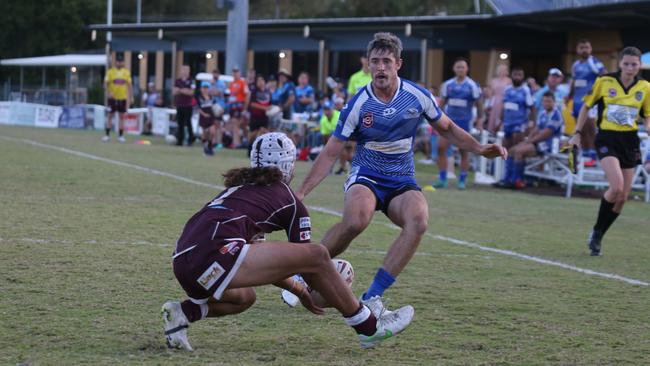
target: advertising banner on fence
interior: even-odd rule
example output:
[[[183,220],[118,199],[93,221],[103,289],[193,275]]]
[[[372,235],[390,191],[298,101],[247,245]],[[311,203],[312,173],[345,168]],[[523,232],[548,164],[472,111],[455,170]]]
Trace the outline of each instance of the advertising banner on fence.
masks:
[[[10,110],[11,102],[0,102],[0,124],[9,124],[10,122]]]
[[[59,128],[72,128],[81,129],[85,128],[86,119],[85,118],[85,106],[71,106],[69,107],[63,107],[62,113],[59,122]]]
[[[62,107],[43,105],[37,105],[36,109],[35,118],[35,123],[36,127],[57,128],[59,124],[59,119],[61,115],[62,111]]]
[[[166,109],[160,108],[152,108],[152,132],[154,135],[165,136],[168,134],[169,128],[169,123],[170,115]]]
[[[140,113],[124,113],[124,131],[128,134],[141,134],[142,130],[140,121],[142,114]]]
[[[10,123],[16,125],[34,126],[35,122],[35,117],[37,104],[15,102],[11,104],[10,111]]]

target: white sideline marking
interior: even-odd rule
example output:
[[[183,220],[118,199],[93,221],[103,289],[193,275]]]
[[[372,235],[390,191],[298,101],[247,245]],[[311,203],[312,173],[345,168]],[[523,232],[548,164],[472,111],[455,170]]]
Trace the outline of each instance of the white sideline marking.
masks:
[[[634,285],[646,286],[650,286],[650,283],[635,279],[613,274],[595,271],[578,267],[560,262],[518,253],[513,251],[494,248],[485,246],[475,243],[434,234],[427,232],[426,235],[432,238],[453,244],[471,248],[500,254],[526,260],[541,264],[553,266],[589,275],[623,282]],[[174,174],[129,163],[106,158],[70,149],[42,143],[32,140],[0,136],[0,138],[7,140],[20,142],[66,153],[119,166],[130,168],[148,173],[162,176],[199,186],[222,190],[226,187],[198,181]],[[310,210],[335,216],[342,217],[342,213],[331,209],[315,206],[307,206]],[[375,222],[391,229],[400,229],[395,225],[389,223]]]

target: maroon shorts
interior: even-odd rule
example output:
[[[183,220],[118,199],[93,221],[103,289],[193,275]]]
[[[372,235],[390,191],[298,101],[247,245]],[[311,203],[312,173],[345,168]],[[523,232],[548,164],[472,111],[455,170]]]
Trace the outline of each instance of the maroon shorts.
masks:
[[[212,117],[206,117],[200,116],[199,121],[199,125],[204,129],[205,129],[209,128],[215,124],[216,120]]]
[[[175,276],[192,302],[199,304],[206,303],[211,296],[219,300],[240,267],[249,249],[249,245],[242,239],[223,240],[220,244],[209,243],[199,244],[173,255],[173,268]]]
[[[126,100],[118,100],[110,98],[108,100],[108,109],[109,113],[114,112],[125,113],[126,111]]]

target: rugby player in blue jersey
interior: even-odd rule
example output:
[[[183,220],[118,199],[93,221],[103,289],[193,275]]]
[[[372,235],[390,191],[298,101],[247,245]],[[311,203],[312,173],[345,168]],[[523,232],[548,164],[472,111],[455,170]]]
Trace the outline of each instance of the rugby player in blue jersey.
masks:
[[[597,77],[606,73],[607,71],[603,63],[592,55],[592,47],[590,41],[586,39],[580,39],[577,44],[576,51],[579,58],[572,66],[573,79],[571,84],[568,98],[573,100],[573,115],[577,121],[583,103],[583,99],[590,91]],[[596,131],[594,126],[597,115],[597,108],[591,108],[587,116],[589,122],[585,124],[582,143],[583,145],[583,156],[588,158],[585,162],[585,166],[595,166],[597,157],[594,142]]]
[[[504,137],[504,147],[509,148],[516,145],[524,139],[524,134],[529,125],[533,124],[535,114],[534,101],[530,90],[527,85],[523,82],[525,78],[523,69],[519,67],[514,67],[511,72],[512,85],[507,87],[504,94],[503,102],[502,117],[497,130],[503,125]],[[506,171],[503,179],[494,185],[503,188],[513,188],[515,180],[515,166],[513,157],[509,157],[506,162]]]
[[[455,61],[453,67],[455,77],[444,82],[441,88],[441,96],[443,100],[445,113],[460,127],[469,133],[473,124],[477,122],[473,111],[475,105],[477,109],[476,117],[483,115],[483,104],[481,98],[481,89],[477,82],[468,77],[469,65],[466,59],[460,58]],[[436,188],[446,188],[448,184],[447,181],[447,156],[448,142],[443,138],[438,141],[438,156],[439,180],[432,185]],[[469,167],[469,156],[468,151],[460,149],[461,158],[459,179],[457,185],[459,189],[465,189],[465,183]],[[483,125],[483,116],[480,120],[478,121],[479,127]]]
[[[562,127],[564,123],[561,112],[555,103],[555,94],[551,91],[547,91],[542,95],[541,108],[537,116],[536,125],[529,135],[521,142],[509,149],[509,153],[512,157],[514,161],[514,172],[513,177],[515,189],[523,189],[525,185],[523,180],[525,167],[525,160],[526,156],[544,155],[552,152],[553,138],[560,138]]]
[[[372,82],[359,90],[351,99],[342,111],[335,131],[318,157],[297,193],[299,199],[310,193],[328,174],[346,141],[353,139],[358,142],[350,173],[345,186],[345,198],[343,218],[326,233],[322,241],[333,257],[342,253],[349,245],[369,224],[376,210],[381,210],[393,223],[401,228],[400,234],[390,247],[382,265],[369,288],[362,296],[362,300],[376,315],[385,311],[381,298],[385,290],[390,287],[414,254],[428,226],[428,205],[415,179],[413,151],[413,141],[422,118],[427,119],[441,135],[460,148],[489,158],[506,157],[508,152],[499,145],[482,145],[456,124],[440,110],[429,92],[415,83],[398,77],[398,72],[402,64],[401,54],[402,46],[400,39],[392,33],[375,33],[367,48]]]

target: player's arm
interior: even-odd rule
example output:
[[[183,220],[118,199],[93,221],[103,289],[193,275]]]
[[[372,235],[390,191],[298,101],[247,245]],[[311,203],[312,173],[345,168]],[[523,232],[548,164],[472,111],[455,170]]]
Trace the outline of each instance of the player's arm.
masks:
[[[112,98],[113,96],[110,90],[110,83],[112,81],[107,72],[107,75],[105,79],[104,86],[105,96],[106,94],[107,98]]]
[[[459,149],[472,152],[479,155],[489,158],[494,158],[500,156],[507,159],[507,150],[500,145],[492,144],[481,145],[477,140],[464,130],[459,127],[447,116],[443,114],[437,122],[431,124],[441,136],[448,140],[451,144],[456,145]]]
[[[313,190],[329,173],[332,167],[338,158],[346,142],[333,135],[332,135],[323,149],[317,158],[302,184],[296,193],[299,200],[301,200]]]
[[[531,133],[531,137],[528,140],[529,143],[535,144],[541,141],[543,141],[549,138],[553,135],[553,129],[551,128],[546,128],[542,130],[541,131],[536,129]]]

